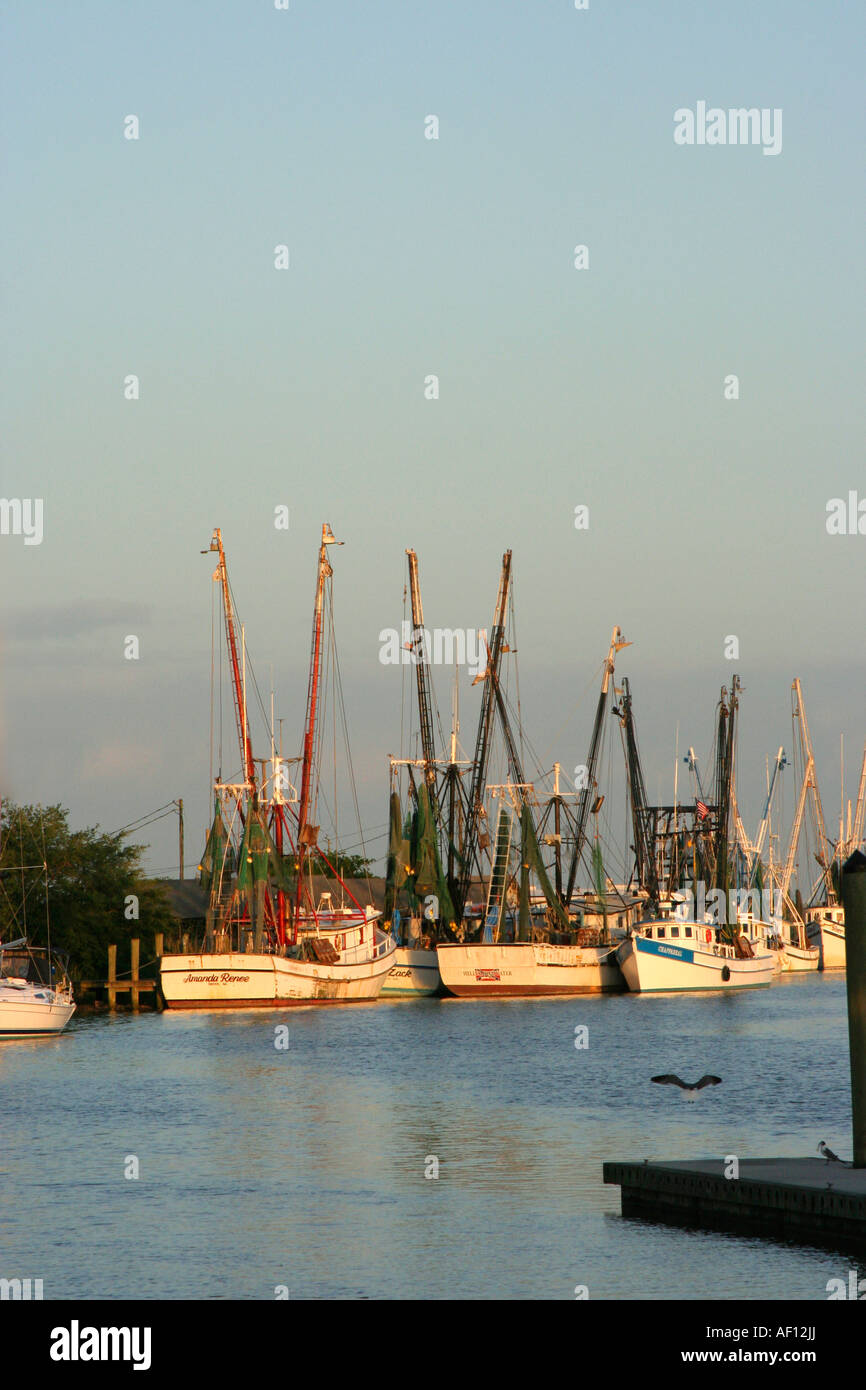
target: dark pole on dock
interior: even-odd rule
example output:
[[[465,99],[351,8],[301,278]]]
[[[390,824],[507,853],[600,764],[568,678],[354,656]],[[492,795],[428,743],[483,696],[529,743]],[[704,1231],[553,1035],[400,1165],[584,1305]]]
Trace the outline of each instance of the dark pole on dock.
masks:
[[[846,974],[852,1099],[853,1168],[866,1168],[866,855],[856,849],[842,868],[842,897],[845,913]]]

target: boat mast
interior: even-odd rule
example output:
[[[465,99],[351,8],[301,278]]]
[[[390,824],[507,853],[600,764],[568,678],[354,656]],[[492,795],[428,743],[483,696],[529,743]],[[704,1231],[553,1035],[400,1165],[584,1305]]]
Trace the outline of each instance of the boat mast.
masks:
[[[849,853],[858,848],[863,840],[864,822],[864,814],[866,814],[866,744],[864,744],[863,756],[853,825],[849,837],[847,849]]]
[[[410,595],[413,627],[412,640],[416,673],[418,708],[425,780],[429,794],[434,823],[438,825],[439,815],[436,781],[435,747],[432,718],[432,703],[427,652],[425,648],[424,622],[419,579],[417,555],[414,550],[407,549],[410,583]]]
[[[457,920],[462,917],[471,884],[472,870],[477,851],[480,823],[484,815],[482,798],[486,779],[492,723],[495,706],[494,679],[499,667],[503,647],[511,568],[511,551],[507,550],[503,556],[501,574],[488,654],[486,671],[480,679],[485,679],[472,768],[472,776],[468,801],[466,832],[463,849],[463,864],[454,907]]]
[[[738,706],[739,676],[733,675],[729,702],[726,689],[722,688],[719,710],[719,716],[716,757],[716,791],[717,813],[715,844],[716,874],[716,888],[723,892],[728,903],[729,875],[730,823],[733,810],[735,814],[734,787],[734,758],[736,719]]]
[[[814,769],[814,761],[810,751],[807,761],[792,829],[788,852],[780,884],[780,898],[782,907],[787,896],[793,871],[799,837],[803,821],[807,795],[813,779]]]
[[[614,669],[616,654],[631,643],[625,642],[620,628],[616,625],[612,631],[609,653],[604,663],[602,681],[591,741],[587,769],[586,785],[580,789],[580,799],[577,811],[574,844],[570,863],[567,888],[563,901],[566,906],[570,904],[573,893],[578,864],[584,848],[589,809],[596,796],[596,772],[611,679]]]
[[[298,821],[297,905],[300,909],[303,892],[304,862],[308,846],[315,844],[318,828],[309,825],[308,821],[315,740],[320,668],[325,582],[333,574],[327,558],[327,547],[332,544],[344,544],[336,541],[329,524],[323,524],[318,564],[310,662]]]
[[[826,885],[828,906],[836,905],[836,896],[833,884],[824,818],[815,769],[815,763],[801,687],[800,679],[796,677],[791,687],[794,696],[793,717],[799,720],[800,736],[805,759],[811,768],[811,788],[813,805],[816,822],[816,833],[818,841],[817,858],[822,870],[822,876]]]
[[[754,882],[761,857],[764,840],[768,830],[778,774],[787,764],[783,748],[779,747],[776,757],[772,777],[769,781],[767,796],[762,817],[754,845],[750,847],[750,883]]]
[[[227,573],[227,568],[220,528],[215,528],[208,552],[216,552],[218,556],[217,568],[213,579],[221,585],[226,638],[230,657],[233,699],[244,774],[253,798],[257,795],[256,775],[246,714],[245,686],[238,649],[238,638]]]
[[[634,846],[638,882],[648,893],[651,902],[658,902],[660,892],[655,857],[654,841],[649,832],[649,809],[647,805],[645,785],[637,744],[629,682],[623,678],[623,692],[620,707],[620,719],[624,732],[634,835],[635,839]]]

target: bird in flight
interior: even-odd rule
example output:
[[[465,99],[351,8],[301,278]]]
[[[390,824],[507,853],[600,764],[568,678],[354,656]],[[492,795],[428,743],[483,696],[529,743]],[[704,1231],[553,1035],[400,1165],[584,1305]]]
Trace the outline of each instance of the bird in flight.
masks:
[[[825,1158],[828,1162],[833,1161],[840,1162],[839,1156],[829,1148],[825,1142],[821,1141],[818,1146],[817,1150],[820,1155]]]
[[[682,1090],[686,1099],[692,1101],[696,1100],[699,1091],[709,1086],[721,1084],[722,1078],[709,1074],[704,1075],[696,1083],[687,1083],[677,1076],[672,1074],[665,1074],[652,1077],[651,1081],[657,1084],[675,1085]]]

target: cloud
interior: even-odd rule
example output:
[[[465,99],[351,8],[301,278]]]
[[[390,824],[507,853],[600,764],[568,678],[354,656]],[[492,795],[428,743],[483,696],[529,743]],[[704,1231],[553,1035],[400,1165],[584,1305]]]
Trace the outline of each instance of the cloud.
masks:
[[[87,755],[82,766],[81,777],[82,781],[110,780],[128,777],[136,777],[154,770],[158,760],[153,750],[127,741],[105,743]]]

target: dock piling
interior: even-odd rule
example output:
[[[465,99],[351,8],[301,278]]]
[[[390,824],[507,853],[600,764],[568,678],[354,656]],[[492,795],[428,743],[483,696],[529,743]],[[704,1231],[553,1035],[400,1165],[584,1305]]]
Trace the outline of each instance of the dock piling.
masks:
[[[115,944],[108,947],[108,980],[107,989],[109,1009],[113,1012],[116,1008],[116,1002],[117,992],[116,988],[117,972],[117,946]]]
[[[131,1001],[133,1012],[139,1012],[139,978],[140,938],[131,938],[131,982],[130,987]]]
[[[854,1168],[866,1168],[866,855],[856,849],[842,868],[841,892],[845,915],[846,976],[852,1101],[853,1163]]]

